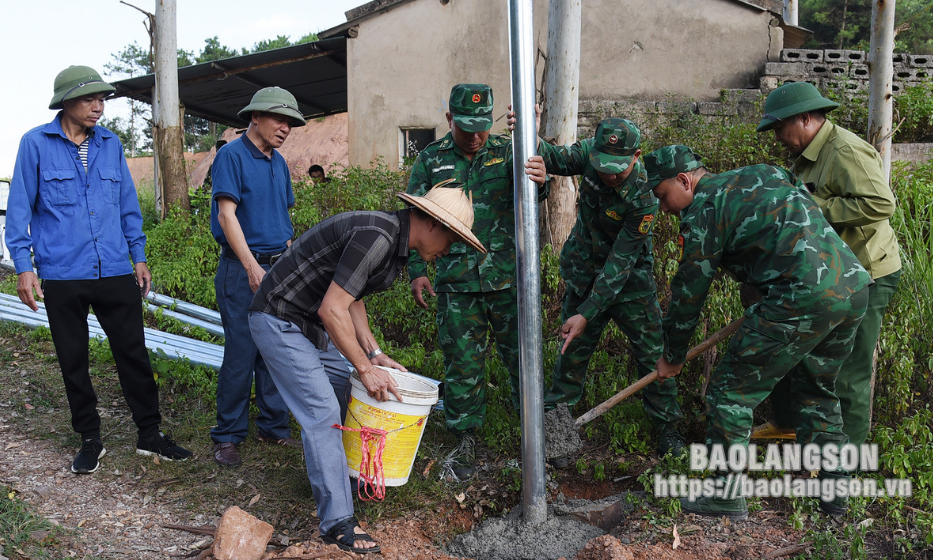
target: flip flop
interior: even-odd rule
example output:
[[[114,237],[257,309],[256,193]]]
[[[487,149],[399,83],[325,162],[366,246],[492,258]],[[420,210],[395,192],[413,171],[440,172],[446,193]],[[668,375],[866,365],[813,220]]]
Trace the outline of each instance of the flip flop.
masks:
[[[357,548],[352,545],[357,541],[370,542],[375,542],[368,534],[364,533],[359,534],[355,533],[355,528],[360,526],[358,521],[355,517],[351,517],[339,523],[331,528],[326,534],[322,534],[321,538],[324,543],[337,545],[342,550],[348,551],[359,554],[379,553],[382,548],[378,545],[370,548]]]

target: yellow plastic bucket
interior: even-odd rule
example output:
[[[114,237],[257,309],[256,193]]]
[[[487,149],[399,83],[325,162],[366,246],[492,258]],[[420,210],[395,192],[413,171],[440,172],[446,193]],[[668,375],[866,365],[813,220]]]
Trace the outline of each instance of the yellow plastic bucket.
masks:
[[[384,430],[388,432],[382,458],[386,486],[402,486],[408,481],[431,407],[438,402],[438,386],[417,375],[389,368],[381,367],[393,376],[398,384],[398,391],[404,400],[400,402],[391,394],[388,401],[381,402],[371,398],[360,380],[358,372],[354,369],[350,377],[351,389],[345,426],[352,429],[366,427]],[[358,477],[362,458],[362,439],[359,432],[344,431],[342,439],[346,454],[348,467],[352,476]],[[370,457],[376,454],[376,444],[370,444]]]

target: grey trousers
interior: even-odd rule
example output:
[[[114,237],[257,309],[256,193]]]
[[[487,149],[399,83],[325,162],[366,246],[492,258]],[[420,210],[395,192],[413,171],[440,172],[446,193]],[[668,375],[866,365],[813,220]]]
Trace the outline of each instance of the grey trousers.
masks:
[[[351,365],[329,341],[327,350],[320,350],[292,323],[265,313],[249,312],[249,324],[253,339],[260,351],[276,386],[292,414],[300,425],[307,472],[317,506],[321,534],[325,533],[336,524],[354,515],[352,494],[346,457],[342,441],[342,432],[332,426],[343,422],[346,413]]]

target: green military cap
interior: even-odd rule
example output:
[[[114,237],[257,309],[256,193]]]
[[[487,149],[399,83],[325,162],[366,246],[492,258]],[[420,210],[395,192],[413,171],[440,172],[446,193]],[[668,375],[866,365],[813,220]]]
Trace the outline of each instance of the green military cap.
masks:
[[[823,109],[830,111],[838,107],[837,103],[822,97],[816,87],[806,82],[795,82],[785,84],[771,92],[765,101],[764,110],[764,115],[756,131],[761,132],[769,130],[778,122],[793,116],[811,111]]]
[[[292,127],[306,126],[306,122],[293,95],[283,88],[274,86],[261,89],[254,94],[249,105],[238,112],[238,116],[249,123],[253,111],[278,114],[290,118]]]
[[[449,101],[449,109],[454,121],[461,130],[468,132],[482,132],[487,131],[492,127],[493,95],[491,88],[485,84],[457,84],[452,88]]]
[[[703,166],[702,158],[689,147],[682,145],[669,145],[661,148],[643,157],[643,161],[647,174],[648,185],[653,189],[661,182],[675,176],[680,173],[688,172]]]
[[[63,101],[74,98],[99,93],[111,93],[116,91],[114,87],[103,81],[98,72],[88,66],[70,66],[55,77],[53,97],[49,105],[49,109],[63,109]]]
[[[640,131],[636,124],[629,120],[617,118],[611,118],[602,120],[597,127],[594,139],[594,145],[589,155],[590,164],[598,171],[609,174],[619,174],[626,170],[632,162],[633,156],[639,148],[640,140]]]

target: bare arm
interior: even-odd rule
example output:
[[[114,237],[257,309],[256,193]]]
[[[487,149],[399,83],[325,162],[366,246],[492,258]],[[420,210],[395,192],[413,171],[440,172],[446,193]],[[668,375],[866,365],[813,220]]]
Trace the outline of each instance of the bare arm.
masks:
[[[387,401],[391,392],[400,402],[402,399],[397,390],[397,384],[387,372],[374,366],[366,357],[365,353],[359,342],[360,338],[366,340],[366,333],[357,332],[359,319],[355,322],[350,308],[355,302],[355,298],[339,285],[332,281],[325,295],[318,313],[326,331],[337,348],[351,363],[357,371],[363,384],[371,397],[381,401]],[[352,313],[360,314],[360,309],[354,309]],[[365,316],[365,307],[361,311]]]
[[[360,301],[355,301],[350,305],[349,310],[359,344],[367,356],[376,350],[379,350],[379,346],[371,330],[364,302]],[[402,371],[407,371],[407,369],[384,353],[380,353],[369,360],[374,365],[378,365],[393,368]]]
[[[264,269],[259,265],[250,250],[236,215],[237,204],[233,199],[223,196],[218,196],[218,222],[226,238],[228,244],[235,253],[248,275],[251,289],[256,292],[265,273]]]

